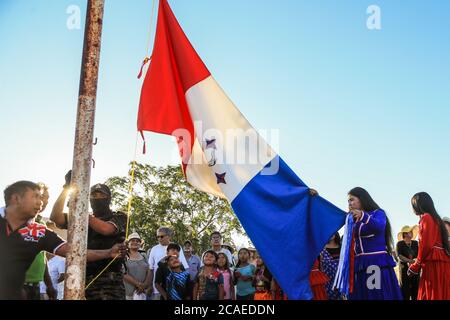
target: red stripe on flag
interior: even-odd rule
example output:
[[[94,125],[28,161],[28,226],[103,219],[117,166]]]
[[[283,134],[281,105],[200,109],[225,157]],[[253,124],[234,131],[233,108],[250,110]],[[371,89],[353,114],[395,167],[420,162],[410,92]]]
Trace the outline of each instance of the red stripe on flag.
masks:
[[[184,169],[190,157],[195,138],[194,133],[194,127],[185,96],[186,91],[193,86],[209,77],[210,73],[194,49],[181,28],[166,0],[160,0],[156,36],[151,62],[142,87],[138,118],[138,131],[148,131],[176,136],[177,140],[182,142],[184,146],[182,154]],[[180,135],[173,134],[176,129],[185,129],[190,135],[190,141],[186,141],[186,137],[180,140]]]

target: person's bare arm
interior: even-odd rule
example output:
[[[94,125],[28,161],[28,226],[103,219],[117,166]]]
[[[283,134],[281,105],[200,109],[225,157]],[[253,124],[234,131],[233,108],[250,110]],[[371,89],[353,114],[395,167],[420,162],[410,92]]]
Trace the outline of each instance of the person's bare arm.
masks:
[[[412,259],[406,258],[405,256],[398,254],[398,258],[401,259],[399,260],[405,263],[412,263],[415,261]]]
[[[231,288],[230,293],[231,291],[231,300],[236,300],[235,291],[235,287],[232,283],[230,287]]]
[[[123,244],[115,244],[111,249],[103,250],[87,250],[87,261],[90,262],[107,259],[116,258],[121,258],[125,257],[126,253],[126,246]],[[66,257],[68,250],[68,244],[64,244],[58,248],[55,254],[62,257]]]
[[[99,219],[92,215],[90,215],[89,218],[89,226],[95,231],[105,236],[110,236],[116,234],[118,230],[117,229],[115,225],[109,222],[101,221],[103,220]]]
[[[144,285],[144,289],[146,290],[152,287],[152,279],[150,277],[150,273],[153,271],[149,269],[147,271],[146,277],[143,284]]]
[[[56,300],[57,296],[57,292],[52,283],[51,278],[49,274],[47,264],[45,267],[44,278],[44,282],[47,288],[46,291],[48,295],[50,300]]]
[[[124,274],[123,278],[125,282],[126,282],[136,287],[138,287],[140,283],[134,278],[128,274]]]
[[[148,287],[148,291],[147,289],[148,294],[152,294],[153,292],[153,286],[154,270],[150,269],[149,268],[146,280],[146,284]]]
[[[220,284],[219,287],[219,300],[224,300],[225,293],[224,289],[224,285],[222,284]]]
[[[198,300],[198,283],[195,283],[193,291],[193,295],[192,300]]]
[[[125,282],[126,282],[134,286],[138,294],[140,294],[144,292],[145,291],[145,287],[143,283],[141,283],[138,281],[133,277],[128,274],[124,274],[123,278]]]
[[[155,283],[155,286],[157,290],[161,295],[164,299],[164,300],[168,300],[168,296],[166,290],[164,290],[164,289],[159,283]]]
[[[273,279],[272,278],[270,290],[271,291],[272,299],[273,300],[277,299],[276,298],[276,289],[275,280]]]
[[[64,210],[64,206],[66,199],[67,198],[69,189],[65,187],[57,199],[52,209],[52,211],[49,219],[55,223],[57,227],[62,229],[65,228],[67,222],[63,210]]]

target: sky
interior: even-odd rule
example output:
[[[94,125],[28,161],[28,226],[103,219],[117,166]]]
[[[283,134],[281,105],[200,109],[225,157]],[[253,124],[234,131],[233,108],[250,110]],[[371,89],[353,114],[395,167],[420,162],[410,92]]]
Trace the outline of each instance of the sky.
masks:
[[[348,191],[357,185],[366,188],[380,206],[386,210],[396,234],[403,225],[415,225],[419,219],[412,213],[410,199],[416,192],[426,191],[431,194],[441,215],[450,217],[450,62],[450,18],[450,1],[339,0],[224,1],[198,0],[169,0],[170,4],[183,29],[217,81],[255,128],[266,130],[279,130],[279,141],[269,141],[303,181],[337,206],[346,210]],[[18,180],[43,181],[50,186],[50,207],[60,192],[66,171],[71,169],[86,6],[86,0],[0,0],[0,189]],[[92,183],[104,182],[109,177],[126,175],[132,159],[159,166],[180,163],[173,138],[147,133],[147,154],[143,156],[141,139],[136,152],[136,120],[142,80],[136,78],[155,31],[156,12],[152,15],[152,0],[106,0],[98,90],[95,132],[98,142],[94,149],[95,168],[92,172]],[[374,4],[380,8],[381,30],[372,30],[367,27],[367,8]],[[73,25],[73,5],[81,11],[80,29]]]

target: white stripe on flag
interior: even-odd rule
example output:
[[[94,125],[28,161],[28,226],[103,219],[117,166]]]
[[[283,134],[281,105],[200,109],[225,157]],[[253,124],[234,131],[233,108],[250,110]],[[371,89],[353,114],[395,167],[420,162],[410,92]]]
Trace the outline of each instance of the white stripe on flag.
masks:
[[[205,181],[199,185],[201,180],[207,181],[209,189],[216,190],[218,184],[216,174],[225,174],[226,184],[220,182],[219,187],[231,203],[245,186],[273,159],[277,156],[272,149],[248,122],[227,96],[211,75],[206,79],[190,88],[186,93],[186,98],[198,141],[192,152],[192,158],[198,157],[197,153],[202,153],[205,164],[190,163],[187,167],[187,177],[189,182],[200,189],[205,190]],[[207,148],[206,141],[216,139],[215,148]],[[217,160],[215,165],[208,167],[208,162],[213,162]]]

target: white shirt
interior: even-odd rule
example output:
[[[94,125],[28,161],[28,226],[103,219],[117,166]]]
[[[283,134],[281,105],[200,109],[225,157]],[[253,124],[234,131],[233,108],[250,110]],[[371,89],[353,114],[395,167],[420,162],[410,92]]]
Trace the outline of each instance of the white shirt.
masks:
[[[167,254],[167,247],[169,246],[162,246],[160,243],[152,248],[150,252],[148,261],[150,270],[153,270],[153,285],[154,293],[159,293],[155,287],[155,278],[156,272],[158,268],[158,264]],[[184,253],[182,249],[180,252],[179,258],[185,269],[186,270],[188,270],[189,266],[189,265],[184,255]]]
[[[40,294],[46,294],[47,287],[46,286],[44,281],[42,281],[39,283],[40,287]]]
[[[216,251],[212,249],[211,250],[215,251],[217,254],[222,253],[223,253],[227,256],[228,262],[230,267],[234,266],[234,260],[231,253],[228,249],[224,248],[220,248],[222,249],[218,251]],[[202,254],[201,262],[201,266],[204,266],[203,261],[203,260],[205,253]]]
[[[58,282],[60,275],[65,273],[65,258],[63,258],[59,256],[56,256],[49,260],[47,266],[48,266],[48,270],[54,289],[57,290],[57,299],[62,301],[64,293],[63,291],[64,287],[63,282],[59,283]]]

